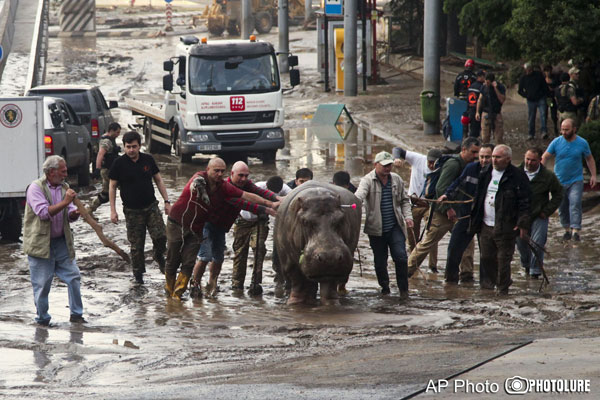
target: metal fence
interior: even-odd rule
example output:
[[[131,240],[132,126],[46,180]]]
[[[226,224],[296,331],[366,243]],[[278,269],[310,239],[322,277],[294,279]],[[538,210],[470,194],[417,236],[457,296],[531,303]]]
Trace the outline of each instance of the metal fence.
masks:
[[[32,40],[31,50],[26,84],[24,93],[26,93],[29,89],[43,84],[45,80],[48,42],[49,8],[49,1],[44,0],[40,0],[36,14],[35,28]]]

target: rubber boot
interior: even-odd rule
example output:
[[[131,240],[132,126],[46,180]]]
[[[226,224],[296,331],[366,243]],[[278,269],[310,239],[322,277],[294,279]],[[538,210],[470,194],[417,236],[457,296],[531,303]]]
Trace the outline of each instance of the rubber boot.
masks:
[[[183,294],[187,289],[190,278],[190,276],[186,275],[180,272],[175,283],[172,295],[172,298],[179,300],[181,300]]]
[[[173,291],[175,284],[176,276],[174,275],[165,275],[166,282],[165,285],[165,291],[168,297],[170,297],[173,295]]]

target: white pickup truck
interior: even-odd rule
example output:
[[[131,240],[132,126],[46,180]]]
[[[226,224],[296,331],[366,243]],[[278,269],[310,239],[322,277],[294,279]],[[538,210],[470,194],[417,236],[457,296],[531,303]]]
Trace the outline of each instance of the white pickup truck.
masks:
[[[284,147],[285,143],[282,127],[284,122],[284,112],[279,69],[275,51],[270,43],[256,40],[252,35],[249,40],[201,40],[193,36],[182,37],[176,48],[176,56],[164,62],[163,69],[170,73],[162,78],[166,97],[154,102],[139,98],[129,98],[125,100],[133,114],[142,116],[138,121],[138,126],[142,127],[147,149],[152,153],[169,153],[173,149],[182,162],[189,162],[195,153],[210,153],[225,156],[232,155],[240,157],[257,156],[265,162],[274,162],[277,150]],[[291,87],[299,83],[299,70],[293,69],[298,63],[297,56],[289,56]]]
[[[0,172],[1,176],[0,193],[0,234],[3,240],[17,241],[21,235],[22,219],[21,212],[24,206],[26,189],[29,184],[41,175],[42,167],[45,157],[44,132],[44,105],[42,97],[21,97],[17,98],[0,98]]]

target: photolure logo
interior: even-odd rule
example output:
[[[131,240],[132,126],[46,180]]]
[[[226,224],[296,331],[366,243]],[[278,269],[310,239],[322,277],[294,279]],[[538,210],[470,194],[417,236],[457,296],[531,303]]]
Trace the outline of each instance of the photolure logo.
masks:
[[[8,128],[12,128],[17,127],[21,123],[23,115],[21,109],[17,105],[13,104],[5,104],[0,110],[0,123]]]

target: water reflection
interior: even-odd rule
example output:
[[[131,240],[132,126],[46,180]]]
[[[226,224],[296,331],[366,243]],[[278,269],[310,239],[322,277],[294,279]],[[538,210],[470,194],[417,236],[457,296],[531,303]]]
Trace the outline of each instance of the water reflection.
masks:
[[[40,382],[44,383],[48,382],[48,381],[45,375],[45,369],[51,362],[50,358],[46,349],[46,343],[49,336],[48,329],[38,327],[35,329],[33,341],[37,344],[33,352],[34,361],[37,368],[34,380],[34,382]]]

